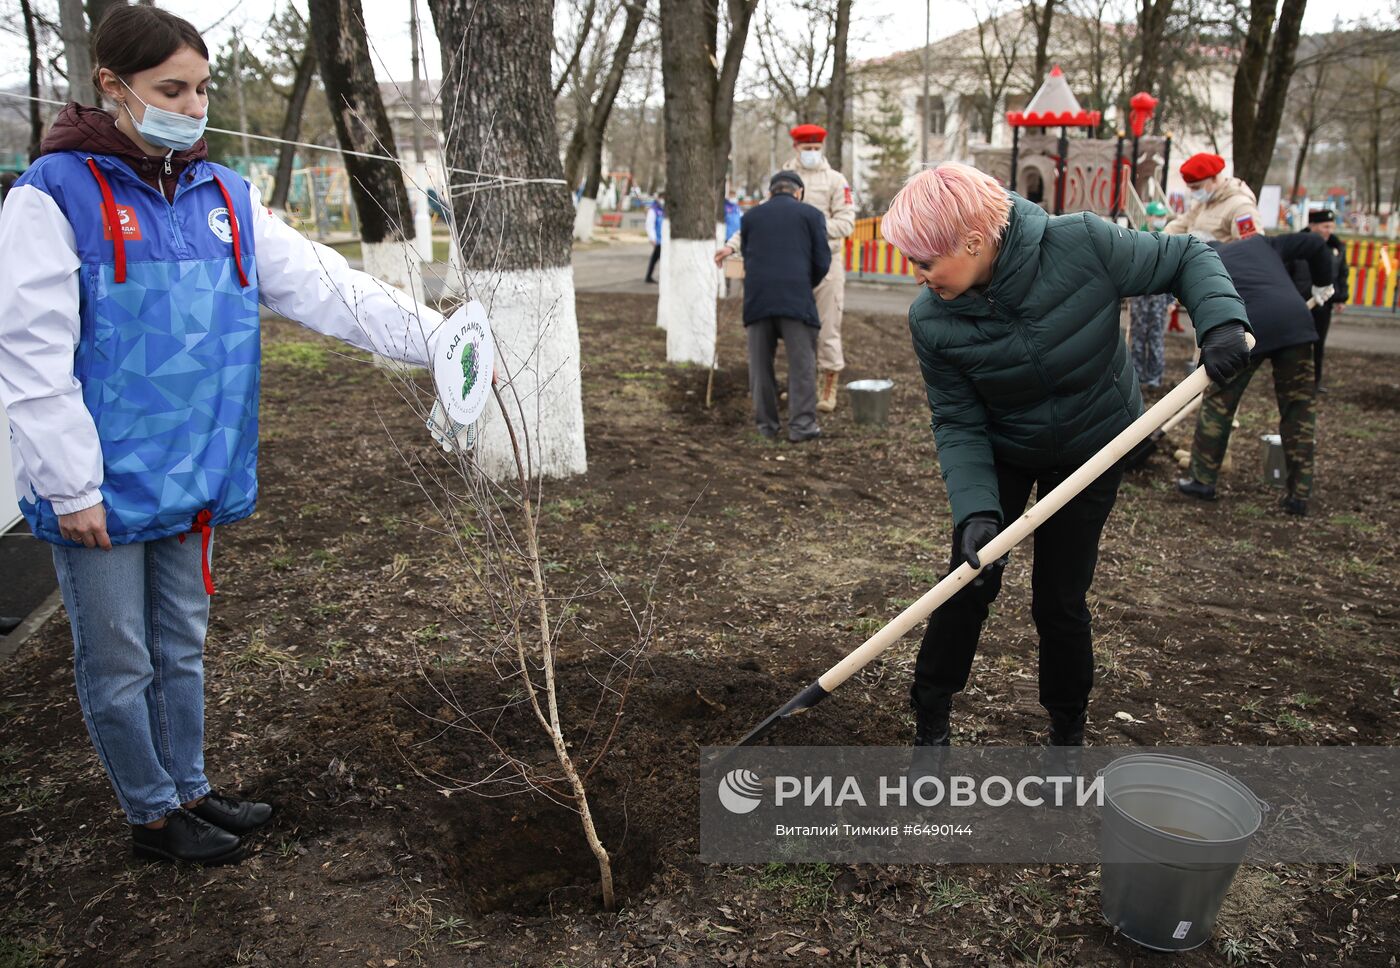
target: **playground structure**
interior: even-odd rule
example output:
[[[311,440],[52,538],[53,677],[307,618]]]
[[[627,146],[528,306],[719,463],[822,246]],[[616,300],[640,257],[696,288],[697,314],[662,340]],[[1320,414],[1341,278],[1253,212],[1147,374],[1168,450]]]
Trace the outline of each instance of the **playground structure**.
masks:
[[[293,227],[324,240],[334,233],[348,233],[358,236],[358,217],[350,190],[346,169],[338,166],[311,166],[293,170],[287,199],[286,218]]]
[[[1155,200],[1171,206],[1163,191],[1171,153],[1171,136],[1147,135],[1145,129],[1159,102],[1147,92],[1137,94],[1130,100],[1130,132],[1119,132],[1116,139],[1069,139],[1070,127],[1097,128],[1101,115],[1081,109],[1059,67],[1055,67],[1024,112],[1008,112],[1007,120],[1014,134],[1012,147],[973,146],[973,165],[1052,214],[1087,211],[1135,228],[1147,223],[1145,204]],[[1370,240],[1346,240],[1346,257],[1350,271],[1350,305],[1398,312],[1397,271],[1400,267],[1400,244]],[[914,276],[910,262],[881,236],[879,216],[858,220],[852,236],[845,241],[843,256],[847,274],[859,281],[897,282]]]

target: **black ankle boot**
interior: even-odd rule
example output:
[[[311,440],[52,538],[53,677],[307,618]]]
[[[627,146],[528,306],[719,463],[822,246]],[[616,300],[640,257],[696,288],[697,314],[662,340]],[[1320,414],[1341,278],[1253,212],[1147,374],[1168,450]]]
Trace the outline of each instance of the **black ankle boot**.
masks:
[[[916,726],[908,775],[911,785],[929,777],[942,778],[946,771],[946,760],[950,750],[950,723],[951,697],[941,697],[928,706],[912,702],[916,718]]]
[[[1061,806],[1068,802],[1074,787],[1058,786],[1048,778],[1061,777],[1075,778],[1081,775],[1086,715],[1082,713],[1073,717],[1052,713],[1047,745],[1042,756],[1042,773],[1048,779],[1042,790],[1042,795],[1048,805]]]
[[[1178,479],[1177,484],[1178,491],[1185,495],[1205,501],[1213,501],[1217,500],[1218,495],[1215,487],[1198,481],[1190,477]]]
[[[1083,746],[1087,714],[1082,713],[1075,717],[1052,713],[1048,745],[1062,747]]]
[[[133,851],[136,856],[148,859],[179,861],[211,866],[233,862],[242,859],[243,851],[239,837],[215,826],[186,810],[179,809],[167,815],[165,827],[157,829],[136,825],[132,826]]]
[[[916,716],[916,727],[913,745],[917,747],[942,746],[950,746],[950,727],[951,697],[940,697],[927,707],[916,702],[912,703]]]

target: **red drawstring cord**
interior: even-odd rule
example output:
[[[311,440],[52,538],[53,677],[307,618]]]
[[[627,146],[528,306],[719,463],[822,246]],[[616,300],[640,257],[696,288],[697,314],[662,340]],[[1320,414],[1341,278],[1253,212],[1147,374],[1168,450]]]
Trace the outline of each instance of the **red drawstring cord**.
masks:
[[[214,179],[224,199],[226,204],[231,232],[234,260],[240,282],[242,287],[247,287],[249,283],[242,265],[239,227],[234,212],[234,206],[229,193],[220,179],[214,175]]]
[[[104,216],[112,236],[114,251],[114,282],[123,283],[126,278],[126,258],[123,234],[118,211],[108,182],[93,159],[88,158],[86,163],[97,181],[102,195]],[[234,260],[241,286],[246,288],[249,283],[242,264],[239,225],[234,213],[234,207],[229,193],[220,179],[215,175],[214,180],[223,196],[229,215]]]
[[[122,228],[117,210],[109,184],[92,158],[88,158],[86,163],[96,179],[102,196],[104,215],[109,227],[114,247],[114,283],[124,283],[126,276],[126,258]]]
[[[209,523],[212,518],[212,513],[207,509],[202,509],[196,515],[189,533],[200,533],[202,537],[201,549],[202,567],[202,575],[205,587],[206,593],[211,596],[215,593],[210,562],[209,548],[213,530]],[[179,541],[183,545],[187,534],[180,534]]]

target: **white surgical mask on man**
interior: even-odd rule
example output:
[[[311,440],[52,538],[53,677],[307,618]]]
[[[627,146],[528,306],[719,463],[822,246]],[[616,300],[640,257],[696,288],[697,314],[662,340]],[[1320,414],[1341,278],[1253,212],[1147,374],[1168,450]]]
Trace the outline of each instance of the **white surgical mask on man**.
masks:
[[[822,152],[820,148],[803,148],[798,152],[800,164],[805,168],[812,169],[819,167],[822,159]]]
[[[1201,204],[1207,201],[1212,193],[1211,188],[1198,188],[1190,191],[1190,197],[1193,203]]]

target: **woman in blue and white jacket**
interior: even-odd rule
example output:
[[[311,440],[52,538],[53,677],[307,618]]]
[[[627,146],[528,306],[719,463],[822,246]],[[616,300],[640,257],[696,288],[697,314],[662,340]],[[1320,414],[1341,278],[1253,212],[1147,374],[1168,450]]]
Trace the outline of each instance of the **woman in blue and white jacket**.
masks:
[[[208,110],[209,54],[195,27],[157,7],[115,6],[94,35],[95,78],[116,114],[72,104],[64,109],[38,157],[7,196],[0,221],[0,395],[13,430],[11,443],[21,508],[34,534],[50,543],[74,641],[75,683],[90,737],[130,824],[138,855],[218,864],[241,857],[240,837],[269,821],[271,806],[217,795],[203,773],[203,649],[210,605],[209,545],[213,529],[251,515],[255,506],[260,368],[259,304],[358,347],[421,366],[430,358],[428,338],[442,319],[401,292],[351,268],[336,252],[308,241],[263,207],[258,192],[233,170],[208,161],[202,136]]]

